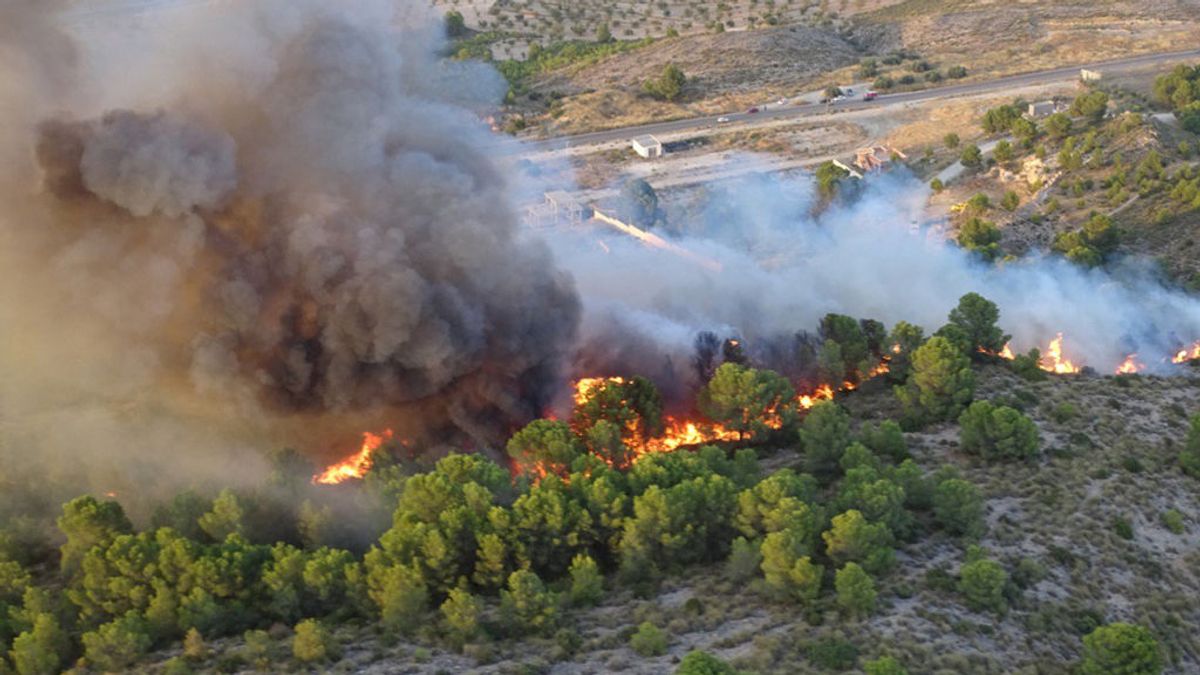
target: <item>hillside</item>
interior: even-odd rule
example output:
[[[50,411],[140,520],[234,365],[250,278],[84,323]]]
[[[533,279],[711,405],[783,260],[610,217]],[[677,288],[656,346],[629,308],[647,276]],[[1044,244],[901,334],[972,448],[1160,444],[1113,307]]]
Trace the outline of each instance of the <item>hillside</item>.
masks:
[[[1152,627],[1172,663],[1167,672],[1184,673],[1200,667],[1200,642],[1190,627],[1200,621],[1200,512],[1196,505],[1197,480],[1181,475],[1175,460],[1188,428],[1187,411],[1200,407],[1200,385],[1188,378],[1064,376],[1031,383],[998,366],[983,367],[977,398],[1008,402],[1027,412],[1042,435],[1042,452],[1034,461],[994,464],[963,454],[957,424],[941,425],[904,437],[915,461],[930,473],[949,466],[980,489],[986,501],[987,535],[967,542],[942,533],[898,545],[895,570],[878,581],[879,609],[865,620],[841,619],[831,599],[806,607],[783,601],[759,579],[746,586],[729,564],[695,566],[635,593],[614,584],[597,607],[574,609],[553,638],[467,644],[463,656],[439,646],[430,631],[425,638],[391,645],[374,636],[374,628],[342,628],[336,632],[346,651],[338,670],[373,673],[436,672],[511,673],[670,672],[691,649],[702,649],[752,673],[822,673],[847,671],[881,655],[892,655],[914,673],[1068,673],[1079,654],[1080,637],[1102,623],[1121,619]],[[968,609],[955,585],[968,542],[978,543],[1009,572],[1012,586],[1004,591],[1007,607],[1003,613]],[[869,386],[841,401],[856,419],[876,419],[893,407],[890,393]],[[668,637],[661,656],[642,656],[629,647],[629,637],[643,621],[662,628]],[[236,640],[218,642],[216,656],[197,664],[206,672],[217,664],[245,662],[248,646]],[[763,454],[763,470],[804,469],[803,454],[782,446]],[[282,630],[270,644],[277,655],[289,651],[287,636]],[[489,603],[487,614],[501,611]]]
[[[552,107],[550,125],[557,134],[624,126],[651,121],[723,112],[802,92],[825,73],[858,62],[858,53],[852,45],[828,30],[801,26],[663,39],[644,47],[616,55],[579,68],[566,67],[535,79],[529,86],[546,99],[561,99]],[[668,64],[679,64],[688,79],[679,98],[674,102],[657,101],[643,93],[643,83],[659,76]]]

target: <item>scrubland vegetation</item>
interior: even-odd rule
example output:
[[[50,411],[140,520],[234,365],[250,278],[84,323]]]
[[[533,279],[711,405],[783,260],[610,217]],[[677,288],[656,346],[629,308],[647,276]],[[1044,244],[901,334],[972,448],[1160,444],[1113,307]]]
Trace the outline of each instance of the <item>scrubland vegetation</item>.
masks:
[[[1011,555],[1022,528],[1045,527],[1052,522],[1012,509],[1026,482],[1036,486],[1022,508],[1051,509],[1075,479],[1058,482],[1057,471],[1111,472],[1099,448],[1121,453],[1121,472],[1176,474],[1193,494],[1200,459],[1200,416],[1186,434],[1175,412],[1174,455],[1142,452],[1123,435],[1114,441],[1094,438],[1077,425],[1088,418],[1062,395],[1079,382],[1035,376],[991,354],[1006,342],[994,304],[971,293],[932,338],[903,322],[889,332],[879,323],[831,314],[821,322],[817,362],[863,391],[801,407],[788,379],[749,364],[735,345],[717,357],[714,344],[698,349],[698,364],[711,378],[697,396],[702,425],[723,424],[739,441],[647,453],[647,442],[664,432],[665,419],[658,390],[645,378],[601,381],[582,393],[568,421],[536,420],[513,435],[507,445],[512,471],[479,454],[451,454],[431,464],[401,460],[386,445],[363,481],[335,489],[358,494],[362,519],[377,511],[392,512],[391,523],[370,542],[337,544],[340,529],[318,488],[306,484],[312,469],[292,453],[280,453],[275,474],[259,493],[181,494],[136,527],[116,500],[82,496],[62,506],[55,535],[22,529],[19,518],[8,517],[1,540],[3,669],[23,673],[159,669],[163,672],[305,669],[364,667],[378,657],[419,667],[437,657],[458,665],[527,673],[624,645],[634,657],[683,673],[836,671],[859,667],[873,673],[925,672],[947,659],[892,640],[862,641],[852,636],[905,605],[922,615],[912,599],[924,585],[928,621],[953,621],[955,631],[980,632],[1018,612],[1034,642],[1066,645],[1066,651],[1021,663],[1040,672],[1157,673],[1167,664],[1194,663],[1194,639],[1185,628],[1199,609],[1182,595],[1140,624],[1120,621],[1132,613],[1095,596],[1082,606],[1035,590],[1049,576],[1087,574],[1081,552],[1053,545],[1039,554]],[[726,623],[713,604],[731,601],[731,591],[767,608],[785,624],[813,626],[815,638],[793,646],[759,644],[741,656],[718,656],[732,636],[695,644],[701,651],[669,656],[676,633]],[[682,584],[693,586],[678,618],[638,611],[611,618],[624,627],[604,639],[593,629],[595,607],[659,597]],[[1144,522],[1111,501],[1113,541],[1137,539]],[[1194,509],[1162,510],[1162,527],[1190,539]],[[1133,407],[1143,378],[1115,379]],[[1096,506],[1066,517],[1101,518]],[[1157,565],[1187,560],[1166,552]],[[1026,383],[1002,391],[996,382]]]

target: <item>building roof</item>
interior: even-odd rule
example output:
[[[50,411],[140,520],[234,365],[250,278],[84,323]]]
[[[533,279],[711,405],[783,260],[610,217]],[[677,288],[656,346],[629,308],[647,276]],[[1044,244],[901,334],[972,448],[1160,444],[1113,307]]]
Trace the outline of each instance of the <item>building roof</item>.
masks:
[[[634,143],[643,147],[651,147],[661,145],[661,143],[657,138],[652,135],[646,135],[642,136],[636,137],[633,140]]]

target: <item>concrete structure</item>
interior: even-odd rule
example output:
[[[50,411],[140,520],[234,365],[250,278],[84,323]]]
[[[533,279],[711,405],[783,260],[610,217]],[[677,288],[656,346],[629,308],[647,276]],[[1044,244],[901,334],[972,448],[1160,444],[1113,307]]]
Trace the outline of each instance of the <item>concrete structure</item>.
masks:
[[[651,135],[646,135],[632,139],[632,146],[636,153],[643,158],[650,159],[661,157],[663,154],[663,145],[658,139]]]
[[[590,210],[582,204],[572,195],[564,190],[545,192],[543,203],[528,207],[524,214],[524,219],[527,226],[536,228],[549,227],[560,225],[581,225],[586,219],[591,217]]]
[[[1027,115],[1034,118],[1047,116],[1052,114],[1058,112],[1058,105],[1052,100],[1029,103],[1027,111]]]
[[[1103,80],[1103,75],[1101,71],[1087,69],[1085,68],[1080,70],[1080,79],[1085,82],[1097,82]]]
[[[866,172],[885,169],[895,156],[901,159],[907,159],[906,155],[891,146],[879,145],[857,149],[854,165]]]

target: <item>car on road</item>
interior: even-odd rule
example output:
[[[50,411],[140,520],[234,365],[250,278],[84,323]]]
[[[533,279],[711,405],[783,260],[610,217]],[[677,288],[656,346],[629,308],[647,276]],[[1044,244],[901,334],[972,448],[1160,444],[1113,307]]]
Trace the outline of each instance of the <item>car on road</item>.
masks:
[[[749,114],[754,114],[760,112],[760,108],[758,107],[752,107],[746,112]]]
[[[787,100],[786,98],[780,98],[777,103],[778,105],[782,106],[786,105],[788,101]]]
[[[718,124],[722,124],[727,123],[731,121],[729,117],[727,116],[720,116],[722,117],[718,117],[716,121]]]
[[[878,95],[876,91],[867,91],[863,96],[863,101],[871,101],[876,99]]]

